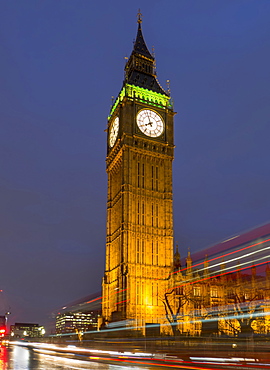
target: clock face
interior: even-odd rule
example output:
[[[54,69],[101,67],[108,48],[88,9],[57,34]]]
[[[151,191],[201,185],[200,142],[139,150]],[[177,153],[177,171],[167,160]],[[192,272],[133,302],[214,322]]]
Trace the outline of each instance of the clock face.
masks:
[[[163,133],[164,129],[164,122],[160,115],[155,112],[155,111],[148,109],[142,109],[137,115],[137,124],[140,130],[146,135],[152,137],[158,137]]]
[[[116,117],[113,122],[110,129],[109,136],[109,146],[112,147],[113,147],[117,138],[118,133],[119,129],[119,117]]]

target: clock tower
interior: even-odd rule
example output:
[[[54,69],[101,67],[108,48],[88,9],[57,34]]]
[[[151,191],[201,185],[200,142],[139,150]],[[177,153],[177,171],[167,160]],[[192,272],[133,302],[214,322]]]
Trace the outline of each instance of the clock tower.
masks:
[[[126,320],[137,328],[143,328],[148,323],[157,323],[162,324],[166,322],[165,313],[162,301],[172,267],[173,255],[173,218],[172,165],[174,148],[173,135],[173,122],[174,112],[169,93],[162,88],[157,79],[155,71],[155,59],[148,49],[143,37],[141,25],[141,14],[139,14],[137,35],[132,52],[125,66],[125,76],[122,88],[112,107],[108,118],[107,137],[107,152],[106,165],[108,178],[106,262],[102,288],[102,316],[109,321]]]

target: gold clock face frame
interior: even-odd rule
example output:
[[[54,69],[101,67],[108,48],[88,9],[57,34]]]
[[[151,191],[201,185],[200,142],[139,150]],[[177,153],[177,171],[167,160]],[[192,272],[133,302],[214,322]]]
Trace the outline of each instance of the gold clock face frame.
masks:
[[[158,113],[153,110],[149,109],[143,109],[138,112],[136,120],[137,122],[138,127],[143,134],[150,137],[157,137],[161,136],[164,131],[164,122],[162,118]]]
[[[112,148],[114,145],[116,141],[118,135],[119,129],[119,117],[116,117],[113,122],[110,129],[109,136],[109,146]]]

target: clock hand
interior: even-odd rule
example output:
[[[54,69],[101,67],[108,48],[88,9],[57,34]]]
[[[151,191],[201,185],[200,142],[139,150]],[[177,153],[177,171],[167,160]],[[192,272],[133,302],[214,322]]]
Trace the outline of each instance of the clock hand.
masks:
[[[146,110],[147,114],[147,115],[149,122],[148,124],[145,124],[145,126],[150,125],[152,128],[152,124],[149,112],[147,111]]]

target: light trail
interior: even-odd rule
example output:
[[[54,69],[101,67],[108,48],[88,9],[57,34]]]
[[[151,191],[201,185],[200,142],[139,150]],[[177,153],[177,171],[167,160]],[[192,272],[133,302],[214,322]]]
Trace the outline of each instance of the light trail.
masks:
[[[258,245],[268,242],[270,242],[270,239],[268,239],[251,245],[237,250],[232,252],[227,253],[220,256],[215,257],[211,259],[208,259],[207,262],[211,262],[221,258],[223,258],[233,254],[236,253],[243,251]],[[186,267],[180,270],[176,271],[175,271],[169,274],[170,275],[176,274],[177,273],[185,271],[186,270],[190,268],[188,267]],[[205,261],[203,261],[196,264],[193,264],[192,267],[193,268],[201,265],[204,264]],[[156,280],[158,280],[157,278]]]
[[[246,258],[258,253],[261,253],[266,250],[270,250],[270,246],[267,247],[263,249],[254,251],[247,254],[243,256],[242,257],[242,258]],[[226,261],[223,262],[227,264],[238,260],[239,262],[239,257],[236,257],[230,260]],[[270,256],[267,255],[253,261],[254,262],[261,260]],[[221,265],[220,264],[220,263],[212,265],[208,268],[213,268]],[[235,265],[224,269],[222,270],[227,270],[235,267],[237,265]],[[242,263],[238,266],[241,266],[245,264],[249,263],[249,261]],[[197,270],[197,272],[205,271],[205,268],[202,268],[204,269]],[[221,269],[220,271],[222,271]],[[218,270],[217,272],[219,272]]]
[[[208,263],[211,262],[218,260],[218,259],[233,255],[233,254],[241,252],[256,246],[261,245],[267,242],[270,242],[270,238],[265,240],[261,241],[247,246],[228,253],[212,258],[207,260]],[[127,288],[120,290],[110,293],[109,298],[105,303],[111,302],[110,301],[110,297],[114,296],[116,294],[122,293],[128,290]],[[250,252],[251,253],[242,256],[242,258],[244,257],[245,258],[254,254],[259,253],[260,253],[265,250],[270,249],[270,245],[262,250]],[[168,274],[169,276],[181,272],[185,271],[189,269],[189,267],[186,267],[182,269]],[[229,263],[239,259],[241,257],[236,257],[232,259],[231,260],[222,262],[223,263]],[[205,261],[202,261],[202,262],[192,265],[192,268],[197,267],[205,263]],[[220,265],[220,263],[214,264],[208,268],[212,268]],[[155,278],[154,280],[160,280],[165,278],[163,277],[159,278]],[[198,270],[198,272],[204,271],[205,269],[206,268],[201,268],[203,269]],[[123,302],[116,302],[116,304],[124,303],[126,301],[121,301]],[[231,266],[230,268],[234,268],[236,266]],[[228,270],[229,268],[225,268],[225,270]],[[246,263],[242,263],[241,265],[245,264]],[[216,275],[214,276],[218,276],[220,275]],[[179,287],[181,286],[176,286]]]
[[[245,262],[243,262],[240,264],[234,265],[230,267],[224,268],[213,272],[208,272],[208,275],[211,275],[210,278],[218,276],[220,275],[214,275],[213,277],[212,274],[216,274],[222,271],[230,270],[236,267],[238,267],[243,266],[251,262],[249,261]],[[241,268],[244,269],[248,269],[254,267],[255,267],[254,262],[257,262],[269,256],[264,256],[253,260],[253,263],[251,267],[250,266],[245,268],[246,267]],[[185,283],[187,283],[191,284],[195,278],[191,279],[190,279]],[[173,289],[179,287],[181,286],[179,286],[175,286],[169,289]],[[226,274],[235,272],[233,271],[227,271]],[[205,269],[200,269],[202,270],[198,270],[198,272],[203,271],[205,271]],[[238,258],[231,260],[230,262],[234,260],[238,260]],[[266,248],[269,249],[270,249],[270,247]],[[196,282],[198,282],[197,279]]]
[[[200,282],[218,277],[223,276],[244,270],[263,265],[269,263],[270,263],[270,260],[260,263],[254,265],[254,264],[247,267],[236,269],[232,271],[226,272],[219,274],[213,275],[215,276],[205,277],[204,278],[197,280],[188,282],[174,287],[169,289],[170,290],[166,290],[163,292],[167,292],[172,289],[188,285],[194,284]]]
[[[240,268],[230,271],[219,273],[221,271],[227,270],[236,267],[237,265],[232,266],[229,268],[225,268],[225,269],[209,273],[209,275],[212,274],[216,274],[198,280],[194,280],[190,279],[189,281],[185,282],[182,284],[172,287],[168,289],[164,290],[164,293],[171,291],[173,289],[182,287],[200,282],[218,277],[223,276],[230,274],[232,274],[239,271],[250,269],[254,267],[260,266],[265,264],[270,263],[270,260],[264,262],[256,264],[248,265],[250,266]],[[258,261],[269,256],[264,256],[254,261]],[[240,266],[249,263],[249,261],[246,262],[242,263],[241,262]],[[116,304],[124,303],[126,301],[122,301],[120,302],[116,302]],[[128,290],[126,289],[122,290],[120,291],[122,292]],[[270,249],[270,247],[268,247],[264,249]],[[238,260],[238,258],[237,258],[233,260]]]
[[[98,300],[101,300],[102,298],[102,296],[101,296],[99,297],[98,297],[92,300],[86,302],[87,304],[90,303],[94,302]]]
[[[128,302],[130,300],[122,300],[124,301],[116,302],[116,305],[119,304]]]
[[[244,369],[247,367],[257,369],[259,368],[266,369],[269,364],[258,363],[259,359],[241,357],[243,358],[231,357],[227,358],[217,357],[190,357],[190,361],[185,361],[180,358],[170,359],[165,353],[163,358],[157,358],[155,353],[131,352],[110,351],[98,350],[73,346],[64,347],[45,343],[31,343],[11,342],[11,344],[31,347],[46,361],[62,362],[67,365],[69,369],[79,369],[83,368],[78,366],[86,365],[90,362],[107,363],[123,364],[124,368],[135,364],[140,366],[144,365],[148,367],[150,366],[168,368],[198,370],[208,370],[210,365],[214,365],[216,370],[223,370],[224,368],[237,367]],[[85,356],[85,358],[80,359],[64,357],[65,355],[69,355],[75,356],[77,352]]]

